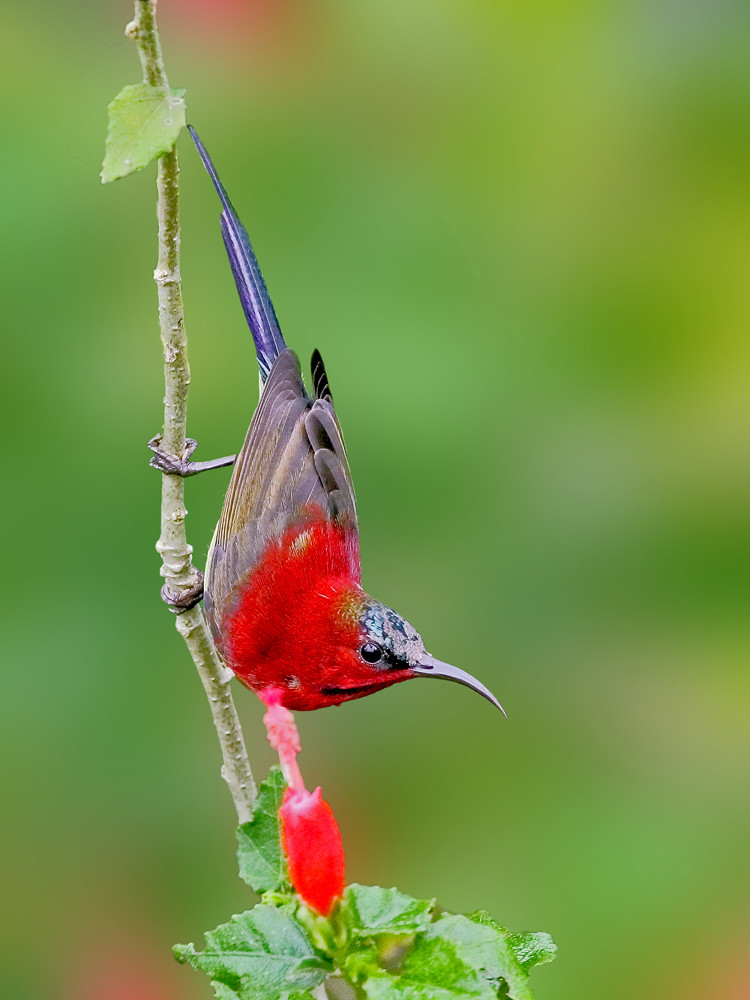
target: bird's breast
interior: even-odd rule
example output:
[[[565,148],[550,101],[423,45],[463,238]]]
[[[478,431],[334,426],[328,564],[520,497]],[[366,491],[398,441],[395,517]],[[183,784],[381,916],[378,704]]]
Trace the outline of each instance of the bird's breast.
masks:
[[[247,578],[238,585],[229,610],[220,626],[220,647],[223,658],[243,683],[257,691],[270,687],[279,687],[289,695],[283,701],[305,699],[306,691],[319,688],[322,676],[342,644],[356,645],[363,598],[357,533],[327,520],[308,518],[271,541]]]

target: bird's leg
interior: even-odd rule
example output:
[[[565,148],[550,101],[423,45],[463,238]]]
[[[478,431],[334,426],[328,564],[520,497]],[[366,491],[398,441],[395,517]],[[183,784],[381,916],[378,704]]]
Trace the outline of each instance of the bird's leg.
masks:
[[[186,446],[182,455],[176,455],[166,452],[160,447],[161,441],[161,435],[157,435],[148,442],[148,447],[154,454],[148,464],[163,473],[187,477],[206,471],[231,465],[236,461],[236,455],[228,456],[214,460],[199,462],[193,462],[189,460],[198,443],[193,439],[186,439]]]
[[[272,688],[261,691],[259,696],[268,709],[263,720],[267,730],[267,738],[269,743],[278,754],[283,775],[290,789],[295,792],[306,792],[297,761],[297,756],[301,749],[300,737],[292,713],[280,704],[281,691]]]

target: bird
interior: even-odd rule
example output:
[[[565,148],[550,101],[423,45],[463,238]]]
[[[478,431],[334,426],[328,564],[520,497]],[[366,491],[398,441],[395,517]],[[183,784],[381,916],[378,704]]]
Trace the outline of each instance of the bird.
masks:
[[[221,202],[221,232],[242,307],[254,341],[261,382],[261,396],[234,466],[220,517],[208,554],[203,593],[204,616],[220,657],[237,679],[266,702],[304,711],[338,705],[414,678],[444,678],[473,689],[506,714],[494,694],[470,673],[428,655],[421,635],[404,617],[363,590],[357,509],[345,444],[322,357],[317,349],[312,354],[309,393],[297,357],[286,345],[252,245],[203,143],[191,125],[189,131]],[[183,463],[181,475],[231,462],[231,457],[206,463]]]

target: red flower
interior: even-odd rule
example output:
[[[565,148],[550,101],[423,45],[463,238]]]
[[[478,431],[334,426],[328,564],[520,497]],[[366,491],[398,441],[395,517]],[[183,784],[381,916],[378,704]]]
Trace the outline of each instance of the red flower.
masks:
[[[282,843],[287,857],[291,883],[307,905],[323,916],[328,916],[344,888],[345,861],[342,840],[339,828],[330,806],[323,800],[320,787],[313,792],[286,790],[283,803],[280,809]]]

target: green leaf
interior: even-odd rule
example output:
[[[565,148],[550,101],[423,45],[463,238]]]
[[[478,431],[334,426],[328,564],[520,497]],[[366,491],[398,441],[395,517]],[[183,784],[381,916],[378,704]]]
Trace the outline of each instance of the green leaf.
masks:
[[[478,911],[466,917],[441,917],[435,926],[454,940],[463,939],[470,961],[483,969],[485,975],[494,982],[504,980],[508,988],[508,997],[512,1000],[534,1000],[528,980],[528,973],[532,966],[553,960],[556,954],[556,947],[550,936],[543,933],[511,934],[485,911]],[[483,930],[483,940],[478,940],[467,924]]]
[[[199,954],[192,944],[175,946],[174,953],[178,960],[204,972],[210,977],[218,1000],[289,1000],[290,995],[312,989],[323,981],[330,970],[327,964],[317,955],[299,924],[286,912],[264,905],[258,905],[254,909],[235,916],[229,922],[206,934],[206,949]]]
[[[105,155],[100,177],[103,183],[110,182],[141,169],[173,147],[181,130],[185,125],[186,108],[183,90],[173,90],[163,87],[154,87],[143,83],[135,85],[126,86],[108,106],[109,126],[105,147]]]
[[[273,766],[268,777],[260,786],[252,818],[237,829],[238,847],[237,855],[240,877],[259,894],[271,891],[291,893],[286,859],[281,846],[281,830],[278,810],[282,803],[286,784],[279,768]]]
[[[503,980],[508,986],[508,996],[514,1000],[534,1000],[528,985],[528,977],[511,948],[501,928],[484,923],[479,923],[465,916],[460,915],[444,914],[423,933],[425,938],[438,938],[453,943],[460,957],[478,973],[498,987]]]
[[[402,935],[415,933],[431,923],[434,900],[417,900],[393,888],[387,889],[376,886],[365,886],[354,883],[346,888],[340,906],[339,917],[354,938],[363,939],[383,934]]]
[[[508,934],[507,939],[524,971],[528,971],[534,966],[544,964],[552,961],[556,958],[557,947],[550,935],[544,932],[527,932],[515,934]]]
[[[420,934],[398,974],[393,975],[383,972],[373,975],[364,982],[362,987],[369,1000],[496,1000],[496,992],[487,980],[468,963],[464,961],[457,946],[446,938],[437,937],[429,938]]]
[[[211,984],[215,994],[216,1000],[238,1000],[239,994],[224,984],[213,980]]]
[[[378,950],[373,944],[348,952],[341,965],[341,970],[348,981],[353,984],[360,984],[372,976],[378,975],[384,971],[380,964]]]
[[[242,992],[253,989],[250,985],[242,986],[240,993],[217,981],[212,981],[212,985],[216,1000],[245,1000],[253,995],[251,992]],[[313,994],[308,991],[300,992],[296,991],[289,994],[287,1000],[316,1000]]]
[[[349,980],[359,984],[370,1000],[447,1000],[451,998],[497,999],[500,994],[512,1000],[533,1000],[527,974],[532,966],[554,958],[555,946],[548,934],[510,934],[484,911],[468,916],[444,914],[433,920],[434,901],[417,900],[396,890],[353,884],[346,889],[337,917],[347,932],[350,950],[343,971]],[[383,944],[390,937],[397,944],[409,950],[392,965],[383,961]]]

